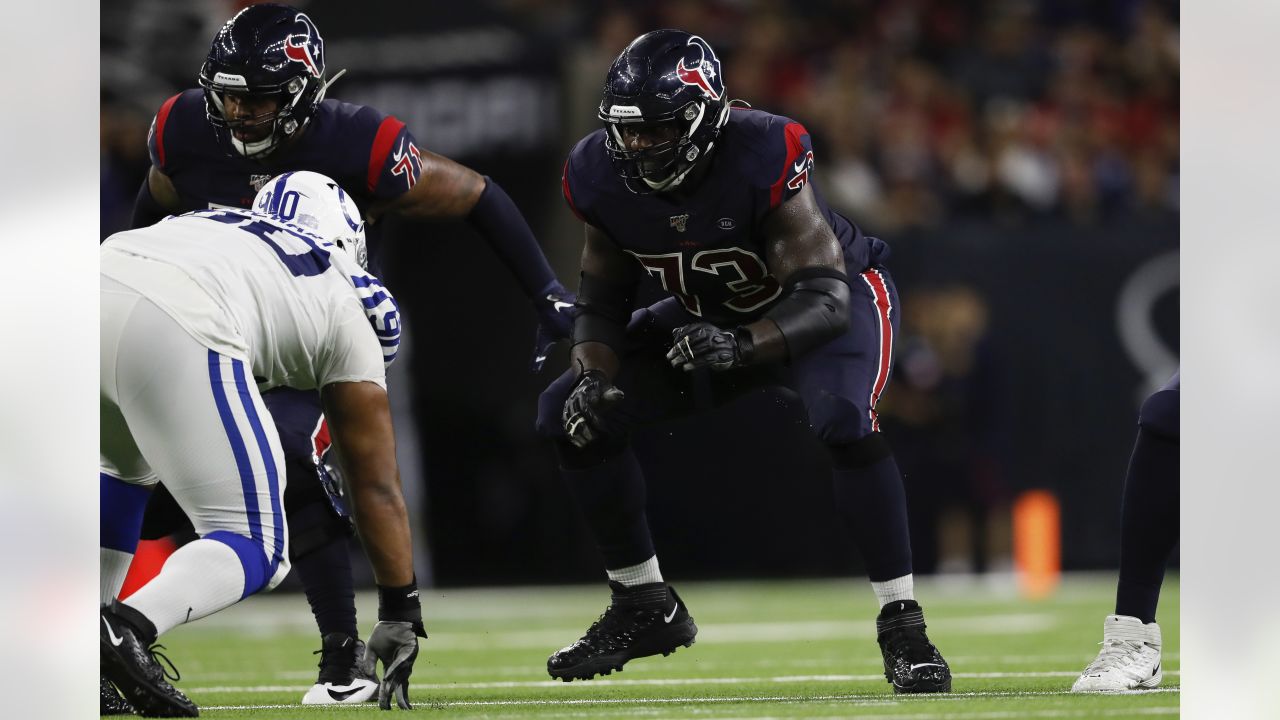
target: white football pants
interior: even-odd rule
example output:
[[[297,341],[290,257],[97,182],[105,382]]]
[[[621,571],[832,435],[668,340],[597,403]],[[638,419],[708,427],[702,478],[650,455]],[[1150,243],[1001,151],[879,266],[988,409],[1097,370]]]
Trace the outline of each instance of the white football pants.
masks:
[[[287,530],[282,506],[285,481],[283,454],[274,423],[260,396],[248,362],[206,349],[155,304],[119,282],[101,277],[100,440],[101,472],[133,485],[153,485],[161,478],[202,539],[183,547],[168,560],[159,576],[127,600],[155,622],[159,631],[219,610],[258,590],[274,588],[288,573]]]

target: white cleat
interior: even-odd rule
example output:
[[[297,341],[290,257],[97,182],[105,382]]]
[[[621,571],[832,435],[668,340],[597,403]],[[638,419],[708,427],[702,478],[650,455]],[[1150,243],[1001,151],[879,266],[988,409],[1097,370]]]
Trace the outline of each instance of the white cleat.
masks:
[[[318,683],[308,690],[301,701],[303,705],[313,705],[354,704],[374,699],[378,689],[378,684],[362,678],[356,678],[349,684],[343,685],[331,683]]]
[[[1109,615],[1104,622],[1104,637],[1100,653],[1085,669],[1070,689],[1075,693],[1112,692],[1156,688],[1162,680],[1161,657],[1161,632],[1157,623],[1143,624],[1137,617]]]
[[[303,705],[329,705],[362,703],[376,698],[379,687],[378,680],[373,667],[364,663],[365,643],[361,640],[337,633],[324,636],[322,640],[320,671],[317,681],[306,693],[302,699]]]

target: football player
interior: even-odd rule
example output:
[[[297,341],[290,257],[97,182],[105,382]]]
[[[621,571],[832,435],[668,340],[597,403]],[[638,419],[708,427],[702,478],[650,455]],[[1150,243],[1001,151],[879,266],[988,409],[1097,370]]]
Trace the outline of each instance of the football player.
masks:
[[[1145,400],[1139,412],[1138,431],[1127,472],[1121,506],[1120,568],[1114,613],[1105,618],[1102,649],[1072,686],[1072,692],[1104,692],[1156,688],[1162,680],[1161,658],[1162,650],[1161,630],[1155,618],[1165,567],[1179,539],[1180,370],[1163,386]]]
[[[719,61],[707,41],[681,30],[660,30],[641,35],[623,50],[608,71],[598,115],[604,126],[576,143],[564,167],[563,195],[586,229],[570,368],[540,398],[538,429],[554,439],[561,466],[601,552],[612,592],[611,605],[578,641],[550,655],[547,669],[556,679],[586,679],[620,668],[632,658],[670,652],[695,640],[696,626],[683,601],[664,581],[646,519],[646,486],[627,436],[631,428],[697,411],[694,387],[706,383],[715,404],[765,386],[787,387],[801,397],[813,432],[830,450],[836,502],[856,536],[881,610],[876,621],[886,676],[896,692],[947,692],[951,685],[950,668],[925,633],[924,615],[914,596],[904,490],[890,447],[880,432],[875,406],[888,381],[899,317],[897,291],[883,263],[889,248],[828,207],[812,179],[814,156],[808,131],[795,120],[744,107],[728,99]],[[647,273],[674,296],[632,314],[637,285]]]
[[[286,482],[282,444],[260,390],[279,386],[318,391],[349,488],[356,521],[379,587],[379,617],[365,653],[385,663],[379,704],[409,708],[407,685],[424,629],[413,570],[410,532],[398,474],[384,368],[393,359],[400,336],[395,300],[365,267],[365,236],[359,209],[333,180],[313,172],[287,173],[267,184],[258,196],[262,213],[231,209],[197,211],[110,237],[101,248],[101,513],[103,598],[113,598],[114,568],[133,554],[148,493],[161,477],[200,537],[175,551],[157,576],[124,601],[106,601],[100,610],[100,668],[137,711],[150,716],[198,716],[197,706],[167,681],[152,643],[172,627],[210,615],[252,594],[275,587],[290,569],[289,537],[283,507]]]
[[[519,283],[540,317],[536,355],[541,359],[552,340],[569,336],[572,298],[554,276],[527,223],[509,196],[493,180],[419,146],[403,122],[372,108],[324,98],[335,77],[327,76],[323,39],[308,15],[285,5],[258,4],[241,11],[217,32],[199,76],[199,88],[179,93],[162,104],[154,119],[148,139],[152,165],[136,199],[133,227],[148,226],[168,214],[213,207],[247,207],[261,183],[280,172],[311,169],[331,177],[347,190],[371,221],[390,213],[413,219],[464,218],[488,243]],[[353,663],[360,647],[348,548],[349,526],[317,478],[316,462],[326,437],[317,393],[283,388],[265,394],[283,442],[290,480],[284,508],[290,519],[293,560],[322,636],[319,677],[303,698],[303,704],[356,703],[370,698],[377,680]],[[162,490],[147,517],[147,537],[168,534],[176,521],[154,517],[167,504]],[[375,224],[370,233],[371,262],[376,271],[380,254]]]

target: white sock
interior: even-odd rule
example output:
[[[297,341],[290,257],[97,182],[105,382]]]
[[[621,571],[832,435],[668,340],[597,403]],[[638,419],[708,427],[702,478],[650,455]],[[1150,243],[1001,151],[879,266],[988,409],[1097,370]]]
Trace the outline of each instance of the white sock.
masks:
[[[180,624],[204,617],[234,604],[240,600],[245,588],[245,573],[238,555],[227,545],[216,540],[198,539],[181,547],[168,558],[159,574],[127,599],[124,604],[136,609],[154,623],[158,634],[162,634]]]
[[[606,570],[609,580],[617,582],[627,587],[644,584],[663,582],[656,555],[641,563],[618,569]]]
[[[100,547],[100,604],[109,604],[117,597],[122,587],[133,558],[133,554],[113,549]]]
[[[871,585],[881,608],[890,603],[903,600],[914,600],[913,575],[908,574],[886,581],[880,582],[872,581]]]

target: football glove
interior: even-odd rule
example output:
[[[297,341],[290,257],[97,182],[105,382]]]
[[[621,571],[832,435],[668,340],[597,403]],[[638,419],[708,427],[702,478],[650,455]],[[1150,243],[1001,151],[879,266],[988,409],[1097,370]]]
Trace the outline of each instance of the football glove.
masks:
[[[706,322],[697,322],[677,328],[673,331],[673,346],[666,356],[672,367],[689,371],[699,367],[709,367],[718,372],[746,365],[750,351],[750,341],[746,334],[739,331],[725,330]]]
[[[575,295],[562,286],[559,282],[554,282],[534,302],[535,310],[538,316],[538,325],[535,337],[535,343],[531,366],[533,372],[540,371],[552,345],[571,336],[574,320],[578,314],[575,305]]]
[[[562,420],[568,440],[576,447],[582,448],[596,439],[621,434],[622,428],[617,406],[625,396],[623,392],[612,384],[602,371],[593,369],[584,372],[571,392],[563,409]]]
[[[421,622],[395,621],[378,621],[367,641],[364,662],[366,666],[373,667],[374,660],[381,660],[384,667],[382,680],[379,687],[378,699],[381,710],[389,710],[393,695],[399,709],[412,710],[408,695],[409,679],[418,651],[417,637],[427,637]]]

